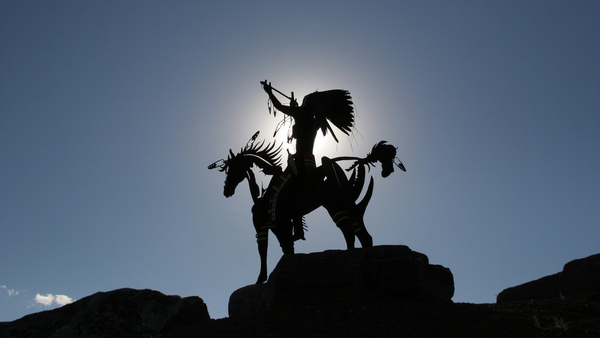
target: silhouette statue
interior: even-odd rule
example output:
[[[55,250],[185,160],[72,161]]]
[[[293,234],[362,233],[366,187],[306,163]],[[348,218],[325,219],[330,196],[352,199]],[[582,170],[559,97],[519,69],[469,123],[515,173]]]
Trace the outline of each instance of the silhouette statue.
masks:
[[[299,107],[292,91],[291,98],[272,87],[270,82],[260,81],[275,109],[273,112],[275,116],[277,110],[290,117],[293,121],[292,134],[288,141],[295,140],[295,152],[292,156],[290,163],[293,164],[294,172],[303,183],[310,184],[316,165],[313,149],[315,140],[318,130],[322,130],[324,137],[329,130],[335,141],[339,142],[328,120],[347,135],[351,131],[354,121],[354,112],[349,91],[339,89],[312,93],[304,97],[302,104]],[[304,233],[302,224],[295,224],[294,231],[294,239],[304,239]],[[282,105],[273,92],[273,90],[290,100],[290,106]]]
[[[382,165],[387,176],[393,169],[393,163],[405,171],[404,166],[395,156],[395,148],[383,141],[375,145],[372,150],[365,158],[349,157],[341,157],[336,159],[322,158],[322,165],[315,168],[310,175],[310,181],[295,172],[297,169],[291,160],[285,170],[280,167],[281,145],[277,148],[275,143],[255,142],[259,132],[256,132],[241,151],[235,155],[230,149],[228,158],[219,160],[209,165],[209,169],[217,168],[226,174],[224,194],[227,198],[233,195],[238,184],[247,179],[254,204],[252,208],[253,218],[261,264],[260,272],[256,283],[266,282],[267,274],[268,231],[271,230],[278,240],[284,254],[294,254],[294,241],[293,230],[299,227],[304,227],[304,216],[321,206],[325,207],[332,219],[343,233],[348,249],[355,248],[355,237],[359,239],[362,247],[373,247],[372,238],[366,229],[363,219],[364,212],[372,194],[374,185],[372,176],[364,198],[357,204],[356,202],[363,188],[366,175],[365,167],[369,168],[379,161]],[[265,173],[272,176],[267,188],[260,192],[252,169],[255,165]],[[336,161],[355,160],[354,164],[346,170],[353,171],[349,179]]]

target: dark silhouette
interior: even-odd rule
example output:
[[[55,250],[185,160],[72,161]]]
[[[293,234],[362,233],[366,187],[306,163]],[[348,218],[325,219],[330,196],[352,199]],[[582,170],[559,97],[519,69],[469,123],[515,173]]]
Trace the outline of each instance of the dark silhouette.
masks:
[[[266,80],[261,83],[275,109],[273,112],[275,116],[277,110],[282,112],[293,120],[292,132],[290,142],[295,139],[295,152],[291,157],[292,170],[302,184],[311,184],[314,171],[317,166],[313,152],[314,142],[319,129],[325,136],[329,130],[335,141],[339,142],[328,120],[347,135],[352,129],[354,121],[354,112],[349,91],[339,89],[320,92],[315,92],[305,96],[301,106],[299,106],[292,91],[291,98],[276,89]],[[302,224],[295,224],[294,231],[294,239],[304,239],[304,233]],[[290,100],[290,106],[284,106],[273,93],[273,90]]]
[[[354,122],[354,112],[352,98],[347,90],[336,89],[320,92],[316,91],[304,97],[301,107],[299,106],[293,94],[289,97],[271,86],[271,83],[266,80],[260,82],[263,86],[263,88],[276,109],[293,118],[294,122],[294,126],[292,132],[292,138],[296,140],[296,152],[303,151],[312,152],[317,131],[320,129],[325,137],[328,130],[337,143],[339,141],[329,123],[330,121],[345,134],[347,135],[351,132]],[[290,100],[290,105],[286,106],[280,103],[273,93],[273,90]]]
[[[224,196],[229,197],[233,195],[238,184],[247,178],[254,203],[252,210],[261,264],[261,268],[257,283],[263,283],[267,278],[268,230],[272,231],[278,239],[284,254],[294,254],[294,242],[293,229],[304,226],[303,216],[321,206],[325,207],[333,220],[343,233],[348,249],[354,248],[356,236],[359,240],[363,248],[373,246],[372,239],[364,225],[363,216],[373,191],[373,178],[371,177],[368,188],[362,201],[357,204],[356,202],[363,188],[366,175],[365,166],[369,167],[379,160],[386,167],[395,161],[393,157],[380,156],[389,152],[379,150],[389,146],[383,141],[376,145],[368,156],[364,158],[347,157],[333,160],[326,157],[322,158],[322,165],[314,169],[310,180],[305,180],[294,174],[291,164],[284,170],[279,166],[281,146],[277,147],[273,144],[255,143],[258,131],[239,153],[235,154],[230,150],[227,160],[219,160],[210,165],[209,169],[219,168],[220,171],[226,173]],[[251,168],[255,165],[266,174],[272,176],[267,189],[260,192]],[[336,162],[348,159],[356,160],[351,168],[352,172],[350,180]]]
[[[338,157],[333,159],[334,161],[349,160],[355,160],[356,162],[347,170],[349,171],[353,169],[358,165],[365,165],[369,168],[374,165],[375,162],[379,161],[382,165],[382,177],[388,177],[394,170],[394,164],[403,171],[407,172],[403,164],[396,156],[396,148],[390,144],[386,144],[387,141],[381,141],[373,147],[371,152],[365,158],[349,157]]]

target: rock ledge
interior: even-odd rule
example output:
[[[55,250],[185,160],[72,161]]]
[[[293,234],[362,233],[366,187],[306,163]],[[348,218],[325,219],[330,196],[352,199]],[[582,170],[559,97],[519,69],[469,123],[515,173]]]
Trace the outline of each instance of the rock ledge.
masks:
[[[564,265],[563,271],[545,277],[503,290],[497,297],[497,303],[513,302],[537,300],[593,298],[600,300],[600,254],[596,254],[591,256],[571,261]]]
[[[406,246],[377,246],[372,248],[348,250],[331,250],[317,253],[288,255],[283,256],[269,277],[267,283],[246,286],[237,290],[229,297],[229,316],[233,317],[272,309],[323,303],[338,303],[360,301],[394,300],[399,301],[430,300],[450,303],[454,292],[453,276],[449,269],[439,265],[430,265],[426,255],[413,251]]]

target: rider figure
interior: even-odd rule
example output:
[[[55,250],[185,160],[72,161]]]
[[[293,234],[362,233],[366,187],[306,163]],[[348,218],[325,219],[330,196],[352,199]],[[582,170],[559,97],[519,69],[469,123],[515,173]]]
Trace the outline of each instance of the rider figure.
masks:
[[[311,174],[316,166],[313,150],[314,144],[318,129],[315,119],[315,115],[303,106],[299,106],[296,100],[292,99],[289,106],[283,105],[273,94],[271,84],[266,82],[261,82],[265,91],[268,95],[275,108],[285,114],[293,118],[294,124],[292,128],[292,138],[296,140],[295,147],[296,151],[293,157],[297,172],[297,176],[304,177]]]
[[[293,95],[289,106],[283,105],[273,94],[271,84],[264,80],[263,88],[268,95],[275,108],[285,114],[293,118],[294,124],[292,127],[292,138],[296,140],[295,147],[296,151],[292,156],[298,183],[301,184],[308,184],[310,178],[315,176],[314,173],[316,165],[313,149],[318,127],[314,113],[304,106],[299,106]],[[294,240],[301,239],[305,240],[302,219],[294,219]]]

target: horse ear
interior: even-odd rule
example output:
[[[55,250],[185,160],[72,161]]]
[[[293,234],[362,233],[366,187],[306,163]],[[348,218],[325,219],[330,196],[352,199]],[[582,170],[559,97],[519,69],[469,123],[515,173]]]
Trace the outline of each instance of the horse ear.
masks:
[[[208,166],[208,169],[212,170],[218,167],[223,168],[225,161],[223,159],[219,159],[221,160],[218,160]]]
[[[250,148],[254,143],[258,136],[260,132],[261,131],[257,131],[249,140],[246,145],[246,149]]]

